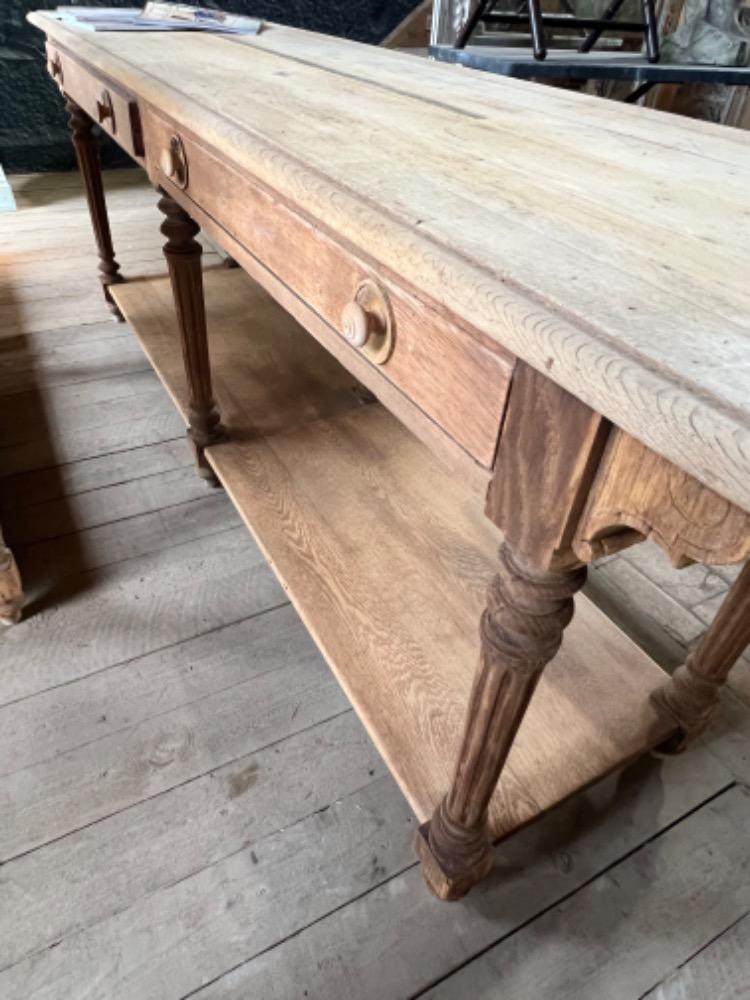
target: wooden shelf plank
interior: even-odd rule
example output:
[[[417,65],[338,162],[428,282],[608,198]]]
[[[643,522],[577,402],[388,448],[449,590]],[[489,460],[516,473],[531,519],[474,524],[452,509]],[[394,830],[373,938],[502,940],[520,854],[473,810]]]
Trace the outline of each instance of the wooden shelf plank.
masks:
[[[499,533],[485,518],[476,497],[378,403],[363,404],[352,377],[240,270],[213,270],[204,274],[216,397],[231,441],[208,450],[209,461],[266,555],[421,821],[427,819],[449,785],[478,654],[478,623],[487,583],[494,572]],[[492,831],[498,839],[570,795],[657,744],[674,729],[652,709],[648,694],[664,680],[660,668],[584,597],[578,597],[577,612],[558,656],[546,671],[512,751],[491,807]],[[112,292],[181,412],[185,413],[185,384],[168,279],[153,277],[113,287]]]

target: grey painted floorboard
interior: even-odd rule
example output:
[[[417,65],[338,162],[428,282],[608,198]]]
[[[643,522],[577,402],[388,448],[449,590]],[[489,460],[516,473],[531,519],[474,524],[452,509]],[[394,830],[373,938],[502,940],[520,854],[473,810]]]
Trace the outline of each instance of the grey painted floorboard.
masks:
[[[559,1000],[627,1000],[640,996],[663,976],[664,968],[678,966],[750,910],[750,840],[741,834],[750,826],[750,790],[735,786],[581,890],[562,905],[555,907],[424,995],[425,1000],[493,1000],[501,995],[511,1000],[534,1000],[543,995]],[[750,956],[741,957],[746,977],[750,977]],[[690,908],[681,904],[688,897]]]
[[[750,916],[744,916],[689,960],[646,996],[642,1000],[748,1000],[750,996],[750,972],[748,968],[748,954],[750,950]]]
[[[119,485],[126,485],[139,482],[142,478],[187,467],[193,464],[183,432],[178,437],[154,444],[135,447],[31,472],[0,478],[0,510],[5,524],[5,512],[21,508],[21,516],[32,517],[34,508],[39,504]]]
[[[244,528],[234,528],[157,552],[54,580],[19,624],[0,635],[0,704],[5,704],[160,649],[286,602],[284,593]]]
[[[555,905],[647,841],[677,821],[730,779],[706,750],[687,770],[679,759],[654,767],[643,762],[618,779],[610,780],[557,809],[496,848],[495,870],[491,877],[462,902],[448,906],[425,894],[419,869],[413,863],[408,870],[227,975],[196,994],[202,1000],[241,1000],[252,995],[277,1000],[299,996],[303,988],[314,999],[349,1000],[354,982],[357,1000],[404,999],[420,992],[502,938],[517,932],[522,939],[525,925],[539,913]],[[704,786],[691,789],[685,778],[689,773]],[[556,997],[555,993],[538,992],[538,998]],[[695,767],[706,768],[702,783]]]

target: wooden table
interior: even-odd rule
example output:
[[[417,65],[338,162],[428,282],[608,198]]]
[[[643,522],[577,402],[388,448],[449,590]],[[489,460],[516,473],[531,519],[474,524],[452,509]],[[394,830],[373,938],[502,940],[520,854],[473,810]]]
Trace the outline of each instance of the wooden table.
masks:
[[[671,680],[580,594],[588,563],[651,535],[678,565],[743,562],[750,552],[749,177],[750,141],[743,133],[573,94],[433,64],[409,56],[272,25],[256,38],[89,33],[35,12],[29,19],[46,33],[50,71],[67,97],[74,141],[89,197],[106,300],[128,318],[185,417],[201,475],[219,478],[260,543],[411,803],[421,824],[416,843],[429,887],[441,898],[458,898],[489,872],[492,843],[648,748],[677,749],[704,727],[732,664],[750,639],[750,570],[743,570],[706,635]],[[124,284],[112,247],[92,129],[95,121],[141,164],[160,190],[169,277]],[[200,270],[199,225],[243,270]]]

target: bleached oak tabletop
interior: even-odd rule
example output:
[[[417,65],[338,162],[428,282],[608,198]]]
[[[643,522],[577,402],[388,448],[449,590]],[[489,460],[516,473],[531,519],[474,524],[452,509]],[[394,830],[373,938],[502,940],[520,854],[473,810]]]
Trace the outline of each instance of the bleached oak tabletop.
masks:
[[[188,128],[343,240],[364,251],[420,295],[438,303],[551,378],[619,426],[746,510],[750,509],[750,194],[750,138],[740,131],[532,84],[428,62],[408,55],[269,24],[257,38],[183,34],[92,33],[35,12],[29,19],[60,44],[74,43],[76,53]]]

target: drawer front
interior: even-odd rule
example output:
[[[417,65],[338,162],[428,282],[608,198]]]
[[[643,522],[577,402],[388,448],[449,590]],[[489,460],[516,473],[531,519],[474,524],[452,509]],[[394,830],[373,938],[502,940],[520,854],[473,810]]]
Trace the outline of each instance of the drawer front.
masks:
[[[47,62],[48,70],[62,92],[74,100],[96,123],[134,158],[143,158],[143,143],[138,105],[135,99],[86,68],[66,52],[54,44],[47,42]]]
[[[434,309],[405,290],[289,208],[266,189],[224,163],[194,139],[146,107],[143,122],[148,171],[152,182],[167,189],[179,188],[335,330],[409,398],[484,467],[492,466],[513,360],[488,350]],[[361,346],[363,311],[372,319],[370,341]]]

